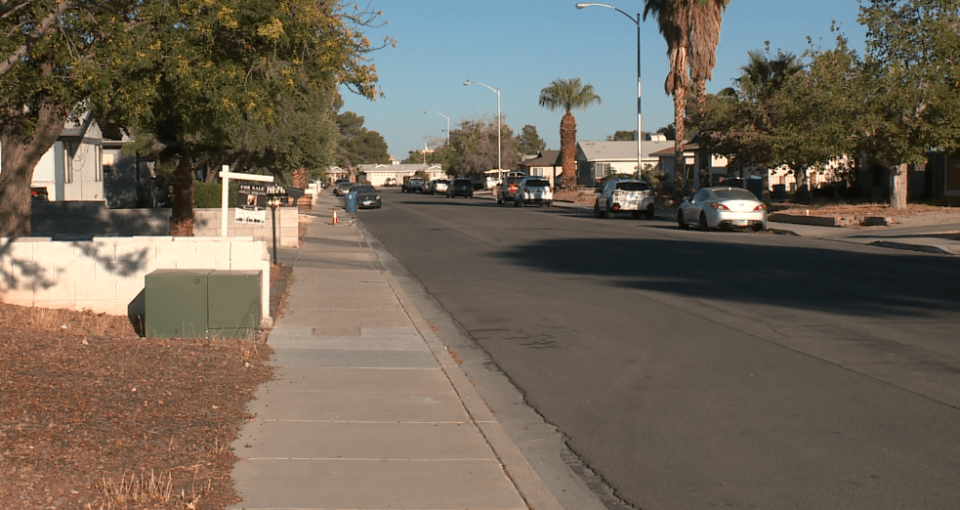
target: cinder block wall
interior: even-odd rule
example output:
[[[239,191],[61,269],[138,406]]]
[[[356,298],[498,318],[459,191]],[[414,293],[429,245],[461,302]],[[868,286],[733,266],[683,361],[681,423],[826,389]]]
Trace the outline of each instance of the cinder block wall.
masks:
[[[90,239],[94,237],[119,236],[166,236],[169,230],[170,209],[107,209],[105,202],[49,202],[32,204],[31,231],[34,236],[58,239]],[[241,224],[234,221],[235,209],[231,207],[228,211],[228,236],[251,237],[255,240],[265,241],[272,247],[271,211],[267,210],[265,224]],[[284,247],[298,247],[298,211],[296,207],[283,207],[276,210],[278,245]],[[221,234],[221,209],[194,209],[194,235],[201,237],[215,237]]]
[[[250,238],[188,237],[98,237],[88,241],[60,241],[34,237],[16,239],[0,238],[0,262],[2,269],[0,280],[0,298],[7,303],[31,307],[84,310],[121,316],[132,316],[144,313],[143,294],[146,274],[158,269],[253,270],[261,271],[261,311],[264,327],[273,324],[269,313],[269,256],[265,242]]]

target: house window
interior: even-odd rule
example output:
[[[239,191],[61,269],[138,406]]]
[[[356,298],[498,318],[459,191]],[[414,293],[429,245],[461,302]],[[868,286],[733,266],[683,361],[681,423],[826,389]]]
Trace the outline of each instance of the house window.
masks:
[[[593,168],[594,169],[593,176],[594,179],[601,179],[607,176],[610,169],[610,163],[599,163],[594,163]]]

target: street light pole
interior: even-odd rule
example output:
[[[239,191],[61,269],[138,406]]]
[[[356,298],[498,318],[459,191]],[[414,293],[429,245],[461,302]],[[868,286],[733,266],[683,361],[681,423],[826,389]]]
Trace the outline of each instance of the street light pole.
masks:
[[[637,101],[638,119],[637,124],[638,128],[637,139],[637,173],[638,179],[642,179],[642,104],[641,99],[642,95],[641,82],[641,15],[637,13],[636,18],[617,8],[609,5],[597,3],[578,3],[575,8],[582,9],[585,7],[596,6],[608,8],[619,12],[636,24],[637,28]]]
[[[502,130],[501,121],[501,97],[499,88],[495,89],[488,85],[478,82],[471,82],[469,79],[464,82],[465,87],[467,85],[474,84],[481,85],[493,91],[497,94],[498,108],[498,176],[502,181],[502,167],[501,144],[501,134]]]
[[[446,145],[450,144],[449,143],[449,120],[450,120],[448,116],[436,111],[424,111],[424,114],[431,113],[435,113],[445,118],[447,123],[447,127],[446,134],[447,132],[446,141]]]

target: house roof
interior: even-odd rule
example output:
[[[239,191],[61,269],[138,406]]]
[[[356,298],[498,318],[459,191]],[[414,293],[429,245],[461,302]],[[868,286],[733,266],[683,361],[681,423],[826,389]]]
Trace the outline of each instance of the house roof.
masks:
[[[675,151],[674,142],[670,140],[668,147],[653,153],[651,156],[658,157],[672,157],[675,155]],[[690,142],[683,144],[683,152],[696,152],[699,148],[699,144]]]
[[[636,161],[637,153],[637,141],[584,141],[578,143],[579,151],[587,161]],[[641,145],[642,159],[655,159],[654,153],[663,149],[674,145],[674,141],[656,141],[644,140]]]
[[[393,173],[403,173],[408,172],[413,173],[419,171],[441,171],[443,166],[436,164],[427,164],[418,163],[414,164],[364,164],[358,165],[359,171],[366,173],[376,173],[380,172]]]
[[[562,165],[561,158],[561,154],[559,150],[544,150],[539,152],[537,157],[535,158],[523,161],[518,166],[530,168],[531,167],[553,167]]]

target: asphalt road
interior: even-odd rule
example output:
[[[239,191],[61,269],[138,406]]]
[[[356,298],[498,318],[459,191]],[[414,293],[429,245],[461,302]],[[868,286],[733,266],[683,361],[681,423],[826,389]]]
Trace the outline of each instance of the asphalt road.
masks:
[[[419,281],[523,392],[528,403],[569,437],[569,446],[629,503],[642,509],[746,508],[833,509],[960,509],[960,265],[956,258],[769,234],[680,231],[671,218],[602,220],[570,209],[501,207],[488,200],[409,195],[387,188],[382,209],[358,213],[364,225]]]

